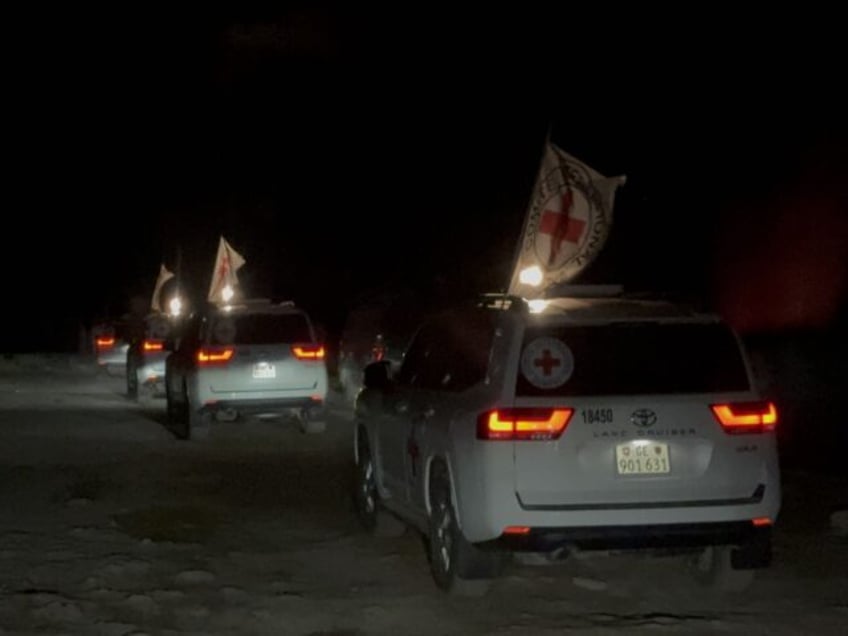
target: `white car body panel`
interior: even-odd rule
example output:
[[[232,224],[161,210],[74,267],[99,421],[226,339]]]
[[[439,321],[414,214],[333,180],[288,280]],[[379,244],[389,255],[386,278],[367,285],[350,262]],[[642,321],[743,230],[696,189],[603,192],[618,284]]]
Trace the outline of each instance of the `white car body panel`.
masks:
[[[571,325],[604,325],[606,319],[592,314],[592,307],[584,302],[572,315],[568,311],[550,318],[520,317],[502,312],[492,347],[485,381],[461,392],[437,391],[395,385],[382,408],[367,387],[357,399],[357,420],[378,453],[377,479],[385,506],[420,529],[426,529],[428,510],[427,477],[429,464],[436,459],[448,463],[459,520],[464,536],[473,544],[498,539],[509,525],[536,528],[570,528],[672,524],[710,524],[768,518],[771,524],[778,518],[781,497],[780,474],[775,433],[727,434],[713,415],[709,404],[760,400],[742,350],[749,388],[737,391],[663,395],[516,396],[516,384],[526,325],[555,330]],[[477,438],[477,415],[492,408],[556,406],[575,409],[565,432],[556,440],[482,440]],[[618,475],[616,468],[616,445],[647,439],[666,443],[671,467],[666,474]],[[655,414],[657,422],[640,429],[630,420],[642,408]],[[612,422],[584,422],[581,412],[601,409],[612,414]],[[672,317],[667,320],[676,324],[712,324],[715,317]],[[639,304],[638,321],[654,320],[651,304]],[[630,320],[626,312],[615,320]],[[414,454],[409,451],[410,442],[417,448]]]

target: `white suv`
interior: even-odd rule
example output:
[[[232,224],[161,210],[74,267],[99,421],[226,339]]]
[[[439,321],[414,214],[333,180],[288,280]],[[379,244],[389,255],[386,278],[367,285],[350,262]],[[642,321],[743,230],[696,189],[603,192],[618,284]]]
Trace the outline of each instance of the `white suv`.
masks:
[[[275,304],[265,301],[254,301],[221,308],[213,307],[191,318],[176,348],[166,360],[165,377],[168,420],[175,433],[182,438],[206,436],[213,421],[233,421],[247,415],[264,417],[295,416],[304,432],[322,432],[325,428],[325,405],[328,383],[324,344],[316,339],[315,331],[307,313],[290,302]]]
[[[775,432],[777,409],[757,394],[746,354],[736,334],[716,316],[700,314],[668,302],[616,298],[558,298],[536,314],[519,298],[495,297],[438,315],[421,326],[412,341],[394,378],[380,362],[366,368],[365,385],[355,404],[356,507],[367,529],[380,534],[415,526],[427,539],[432,574],[439,587],[457,593],[481,592],[515,551],[530,551],[556,557],[581,549],[665,548],[691,550],[696,577],[724,589],[742,589],[752,581],[754,570],[770,564],[770,531],[780,509],[781,487]]]

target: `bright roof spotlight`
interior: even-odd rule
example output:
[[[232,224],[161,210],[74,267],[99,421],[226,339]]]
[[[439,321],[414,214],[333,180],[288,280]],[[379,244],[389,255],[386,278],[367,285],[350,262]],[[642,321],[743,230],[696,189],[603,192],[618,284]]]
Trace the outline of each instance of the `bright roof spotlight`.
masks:
[[[544,311],[548,305],[550,301],[543,299],[533,299],[528,301],[529,309],[531,313],[540,313]]]
[[[180,316],[182,309],[182,301],[178,296],[174,296],[169,302],[169,311],[172,316]]]
[[[523,269],[519,274],[519,281],[523,284],[533,286],[535,287],[541,285],[543,278],[543,273],[540,267],[535,265]]]

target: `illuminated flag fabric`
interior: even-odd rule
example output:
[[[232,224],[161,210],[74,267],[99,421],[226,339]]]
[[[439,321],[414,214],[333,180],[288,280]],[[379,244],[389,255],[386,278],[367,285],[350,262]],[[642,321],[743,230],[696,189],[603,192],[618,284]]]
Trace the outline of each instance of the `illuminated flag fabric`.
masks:
[[[548,141],[527,210],[509,286],[508,293],[528,298],[543,297],[546,289],[553,285],[573,280],[593,261],[607,240],[612,223],[614,199],[617,188],[625,183],[626,176],[605,177]]]
[[[161,264],[159,274],[155,286],[151,301],[151,309],[156,312],[165,312],[161,305],[161,294],[164,284],[169,280],[174,277],[174,274],[167,269],[163,264]]]
[[[234,292],[238,287],[237,270],[245,264],[245,260],[221,235],[207,299],[214,302],[226,301],[222,294],[225,288],[229,287]]]

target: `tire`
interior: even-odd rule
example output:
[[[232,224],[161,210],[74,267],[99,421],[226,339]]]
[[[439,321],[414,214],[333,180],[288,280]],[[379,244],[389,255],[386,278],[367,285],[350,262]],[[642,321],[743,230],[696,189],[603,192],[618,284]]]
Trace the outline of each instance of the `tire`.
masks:
[[[740,592],[746,590],[752,585],[756,575],[756,569],[733,569],[731,561],[732,546],[708,546],[691,560],[690,565],[694,579],[700,584],[719,592]]]
[[[138,374],[135,365],[131,363],[127,363],[126,369],[127,395],[128,399],[137,401],[139,396],[139,391]]]
[[[506,560],[504,553],[483,551],[467,541],[458,525],[456,512],[452,499],[450,480],[446,466],[441,462],[436,462],[431,470],[430,491],[430,514],[428,538],[426,544],[432,577],[439,588],[451,594],[461,596],[484,596],[488,591],[493,579],[500,575]]]
[[[354,506],[356,514],[363,528],[370,534],[374,536],[390,538],[396,538],[405,534],[407,527],[405,523],[386,510],[382,509],[376,482],[375,468],[367,441],[364,440],[364,433],[360,433],[359,449],[354,484]]]

